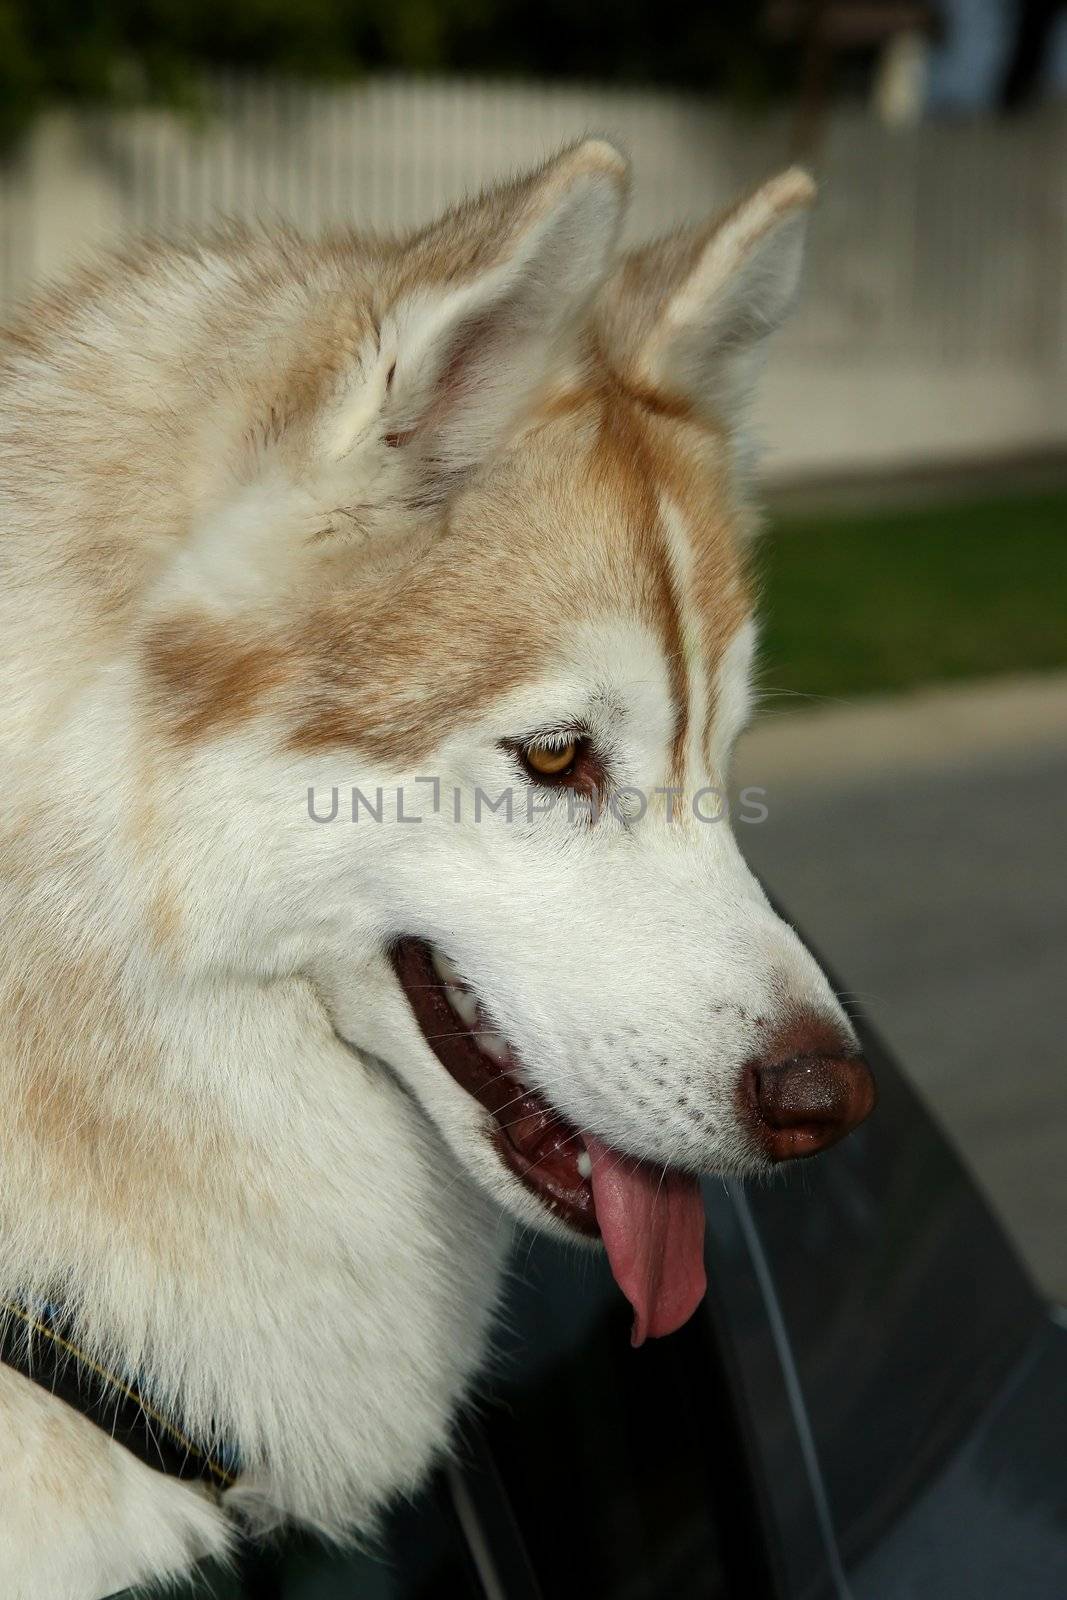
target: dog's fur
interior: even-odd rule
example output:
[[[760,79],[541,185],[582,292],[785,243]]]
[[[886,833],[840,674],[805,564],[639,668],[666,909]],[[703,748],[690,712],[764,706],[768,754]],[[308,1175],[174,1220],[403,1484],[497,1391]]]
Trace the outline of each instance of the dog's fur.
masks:
[[[484,1359],[511,1218],[563,1230],[498,1161],[479,1106],[444,1072],[418,1027],[384,952],[399,934],[432,940],[461,967],[545,1094],[568,1118],[625,1151],[697,1170],[756,1170],[735,1094],[742,1062],[804,1009],[848,1029],[815,962],[768,907],[724,824],[699,826],[685,803],[635,816],[453,819],[451,790],[498,792],[517,781],[510,742],[581,723],[622,786],[719,785],[748,709],[753,631],[745,549],[751,532],[741,421],[762,339],[793,297],[810,182],[785,173],[718,220],[620,259],[616,249],[627,171],[614,148],[593,140],[404,240],[243,235],[134,247],[37,299],[6,336],[0,406],[0,732],[5,790],[0,822],[0,1289],[61,1297],[89,1350],[148,1377],[153,1398],[190,1432],[237,1443],[246,1472],[224,1503],[149,1470],[87,1421],[12,1371],[0,1368],[0,1563],[4,1596],[87,1600],[227,1548],[232,1510],[304,1520],[337,1537],[371,1529],[382,1503],[419,1483]],[[432,774],[446,799],[417,826],[311,822],[306,792],[393,790]]]

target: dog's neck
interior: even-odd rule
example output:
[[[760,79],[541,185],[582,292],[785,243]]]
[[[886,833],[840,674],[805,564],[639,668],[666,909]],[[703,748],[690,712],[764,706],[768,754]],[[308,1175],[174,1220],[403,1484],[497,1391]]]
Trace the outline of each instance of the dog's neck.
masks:
[[[82,1345],[148,1377],[153,1397],[194,1437],[219,1431],[237,1446],[250,1484],[271,1506],[334,1531],[369,1525],[384,1499],[417,1481],[433,1454],[445,1445],[452,1416],[484,1353],[507,1229],[493,1206],[471,1186],[425,1118],[387,1072],[361,1059],[338,1039],[311,984],[297,976],[259,983],[218,974],[191,979],[118,939],[110,950],[49,918],[48,886],[42,877],[38,895],[11,896],[1,971],[0,1089],[6,1112],[0,1128],[0,1289],[56,1296],[77,1309]]]

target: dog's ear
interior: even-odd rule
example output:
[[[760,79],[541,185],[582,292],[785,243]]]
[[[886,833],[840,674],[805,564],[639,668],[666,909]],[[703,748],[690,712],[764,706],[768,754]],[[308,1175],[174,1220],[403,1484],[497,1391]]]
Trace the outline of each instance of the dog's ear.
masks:
[[[484,460],[507,435],[544,380],[568,333],[578,325],[611,267],[627,196],[628,167],[620,153],[605,141],[589,140],[568,149],[528,176],[498,187],[451,212],[406,243],[393,266],[380,328],[379,356],[373,376],[376,437],[397,453],[407,496],[425,505],[443,499],[459,478]],[[355,443],[342,408],[333,423],[334,455],[341,455]],[[358,435],[365,441],[369,396],[351,395],[349,417],[359,418]]]
[[[795,295],[801,268],[807,213],[816,191],[810,176],[800,169],[789,169],[762,186],[723,215],[701,226],[678,232],[627,255],[606,286],[597,310],[610,359],[622,368],[631,381],[671,393],[721,421],[731,422],[751,390],[763,339],[782,321]]]

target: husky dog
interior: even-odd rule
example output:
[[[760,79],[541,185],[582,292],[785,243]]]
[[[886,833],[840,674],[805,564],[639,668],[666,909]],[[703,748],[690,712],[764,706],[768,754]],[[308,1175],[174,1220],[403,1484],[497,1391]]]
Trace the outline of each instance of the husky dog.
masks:
[[[689,1316],[704,1289],[698,1173],[753,1173],[828,1145],[868,1113],[874,1089],[848,1022],[812,956],[769,906],[713,804],[749,709],[754,627],[745,553],[753,530],[742,419],[763,342],[794,296],[812,182],[798,170],[775,178],[720,218],[625,255],[618,246],[628,169],[612,145],[588,140],[405,238],[234,233],[128,248],[36,299],[4,337],[0,410],[0,745],[5,786],[0,844],[0,1304],[62,1308],[70,1351],[178,1437],[240,1460],[224,1493],[156,1470],[12,1361],[0,1366],[0,1583],[7,1599],[88,1600],[226,1551],[236,1519],[299,1520],[337,1538],[360,1534],[448,1448],[451,1421],[485,1360],[511,1225],[601,1241],[634,1312],[634,1341],[670,1332]]]

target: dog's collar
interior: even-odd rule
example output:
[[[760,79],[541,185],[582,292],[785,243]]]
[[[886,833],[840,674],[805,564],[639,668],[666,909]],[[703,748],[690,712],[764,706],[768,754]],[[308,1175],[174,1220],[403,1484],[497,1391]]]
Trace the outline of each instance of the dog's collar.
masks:
[[[210,1447],[193,1441],[147,1401],[136,1378],[112,1371],[80,1348],[73,1337],[72,1319],[59,1305],[28,1297],[0,1299],[0,1360],[76,1409],[151,1468],[178,1478],[203,1480],[221,1490],[233,1485],[240,1471],[236,1453],[217,1441]]]

